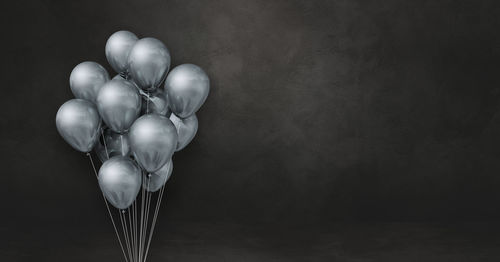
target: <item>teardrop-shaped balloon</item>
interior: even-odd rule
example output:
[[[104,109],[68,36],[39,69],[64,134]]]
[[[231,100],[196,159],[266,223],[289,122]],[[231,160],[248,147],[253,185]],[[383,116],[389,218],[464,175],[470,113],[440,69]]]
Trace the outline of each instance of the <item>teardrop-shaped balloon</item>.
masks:
[[[97,107],[102,118],[109,128],[118,133],[122,133],[128,130],[132,124],[139,115],[141,107],[141,98],[134,84],[129,81],[122,79],[113,79],[104,85],[98,95],[97,102]]]
[[[100,132],[101,119],[95,105],[86,100],[80,99],[73,99],[64,103],[59,109],[56,115],[56,126],[58,131],[65,141],[78,151],[85,152],[91,151],[98,139]]]
[[[165,82],[165,89],[169,106],[172,112],[181,118],[186,118],[194,114],[202,105],[205,101],[208,95],[210,87],[209,79],[205,72],[198,66],[191,64],[184,64],[176,67],[169,73]]]
[[[104,162],[99,171],[98,180],[101,190],[108,201],[114,206],[119,209],[126,209],[132,204],[140,191],[141,183],[141,170],[132,160],[126,157],[116,156]]]
[[[106,57],[108,61],[111,66],[116,72],[121,74],[126,75],[128,70],[128,57],[130,52],[134,45],[138,40],[137,36],[131,32],[123,30],[114,33],[110,36],[106,43],[105,50]]]
[[[160,41],[154,38],[143,38],[136,42],[131,51],[128,58],[129,73],[133,81],[141,88],[145,90],[152,90],[158,87],[165,78],[170,66],[171,60],[170,54],[166,46]]]
[[[88,61],[78,64],[72,71],[70,77],[70,87],[72,92],[76,98],[86,99],[87,100],[95,103],[98,93],[100,89],[109,79],[109,74],[102,66],[94,62]]]
[[[142,116],[136,120],[130,129],[129,134],[131,149],[136,161],[146,170],[151,173],[156,171],[166,164],[172,156],[176,148],[177,142],[177,132],[174,125],[167,117],[156,114],[148,114]]]
[[[94,150],[98,156],[102,163],[111,157],[119,155],[124,156],[130,156],[130,146],[128,137],[128,133],[121,134],[114,132],[110,129],[106,129],[100,137],[99,141],[96,144]]]
[[[173,161],[169,160],[166,164],[157,171],[156,172],[147,174],[143,174],[143,188],[150,192],[155,192],[159,190],[166,183],[170,177],[172,173],[173,167]]]
[[[163,115],[168,117],[169,116],[171,112],[168,106],[168,105],[164,91],[160,89],[158,89],[154,91],[149,93],[142,96],[143,101],[142,102],[142,106],[141,113],[144,114],[153,113]]]
[[[196,134],[198,127],[198,121],[196,115],[194,114],[184,119],[179,118],[175,114],[171,114],[170,119],[175,126],[178,134],[178,141],[176,151],[180,151],[190,143]]]

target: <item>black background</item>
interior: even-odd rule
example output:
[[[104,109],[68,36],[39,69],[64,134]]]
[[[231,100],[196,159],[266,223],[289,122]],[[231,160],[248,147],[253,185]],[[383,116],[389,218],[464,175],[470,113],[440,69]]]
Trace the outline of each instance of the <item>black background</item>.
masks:
[[[500,75],[500,8],[496,1],[259,1],[230,0],[204,1],[43,1],[2,2],[1,136],[0,147],[2,166],[0,180],[2,205],[0,232],[0,261],[120,261],[120,253],[89,162],[85,155],[72,150],[57,133],[54,120],[58,107],[72,96],[68,82],[72,68],[84,60],[96,61],[112,72],[104,56],[105,41],[116,30],[127,29],[143,37],[152,35],[166,43],[172,55],[172,64],[193,63],[205,69],[211,80],[211,90],[207,101],[198,113],[199,131],[193,142],[174,157],[174,172],[166,190],[166,198],[153,244],[151,261],[498,261],[500,198]]]

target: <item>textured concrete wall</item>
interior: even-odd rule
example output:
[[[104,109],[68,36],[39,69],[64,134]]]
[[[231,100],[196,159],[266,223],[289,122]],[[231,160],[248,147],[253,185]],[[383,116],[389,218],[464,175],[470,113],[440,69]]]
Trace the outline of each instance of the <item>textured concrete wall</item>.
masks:
[[[174,173],[167,190],[167,207],[161,213],[177,219],[277,223],[328,220],[409,220],[493,218],[500,214],[495,204],[500,197],[500,131],[498,62],[500,57],[499,8],[495,1],[243,1],[236,0],[197,1],[42,1],[27,3],[16,1],[3,9],[3,37],[1,135],[2,174],[0,178],[2,199],[16,199],[5,204],[11,218],[48,221],[88,219],[90,224],[102,222],[103,206],[86,156],[72,150],[57,134],[54,119],[58,106],[72,97],[68,83],[71,69],[81,61],[90,60],[106,65],[104,46],[108,35],[120,29],[130,30],[142,37],[153,36],[165,42],[172,54],[173,64],[194,63],[206,69],[211,79],[211,94],[198,115],[200,122],[198,135],[189,147],[174,156]]]

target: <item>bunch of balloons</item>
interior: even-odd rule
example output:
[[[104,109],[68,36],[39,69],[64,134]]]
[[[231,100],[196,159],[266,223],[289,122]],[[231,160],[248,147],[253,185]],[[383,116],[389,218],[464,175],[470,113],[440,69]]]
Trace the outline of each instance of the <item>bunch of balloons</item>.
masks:
[[[146,260],[164,189],[173,169],[172,157],[174,153],[186,147],[194,137],[198,128],[198,121],[195,114],[205,101],[209,92],[209,78],[201,68],[192,64],[182,64],[169,71],[171,60],[169,49],[158,39],[148,37],[140,39],[134,34],[128,31],[118,31],[110,36],[105,47],[105,54],[108,62],[118,74],[111,79],[105,68],[94,62],[82,62],[73,69],[70,76],[70,88],[76,98],[65,102],[59,109],[56,116],[57,130],[67,143],[77,150],[87,154],[91,162],[122,251],[126,261],[142,261]],[[122,235],[118,232],[114,217],[107,202],[117,208],[122,227]],[[93,149],[103,164],[97,172],[90,153]],[[152,195],[157,195],[153,218],[149,217]]]

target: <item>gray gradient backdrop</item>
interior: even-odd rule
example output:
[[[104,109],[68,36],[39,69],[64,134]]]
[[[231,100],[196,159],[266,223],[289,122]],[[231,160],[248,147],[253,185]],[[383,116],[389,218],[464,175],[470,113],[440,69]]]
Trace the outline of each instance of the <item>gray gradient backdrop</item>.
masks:
[[[500,220],[500,103],[499,59],[500,55],[500,7],[497,1],[247,1],[240,0],[192,1],[55,1],[43,0],[2,3],[2,39],[1,130],[0,151],[2,162],[0,198],[2,202],[0,261],[119,261],[120,255],[88,160],[65,143],[56,131],[54,119],[58,107],[72,96],[68,83],[69,75],[74,66],[85,60],[100,62],[113,74],[103,54],[107,36],[120,29],[130,30],[141,37],[152,36],[165,42],[172,54],[173,64],[194,63],[205,69],[211,79],[211,90],[208,100],[199,112],[199,131],[193,142],[174,157],[174,171],[166,191],[166,204],[161,211],[157,238],[153,245],[153,261],[422,261],[498,261],[500,254],[494,249],[500,228],[477,222]]]

